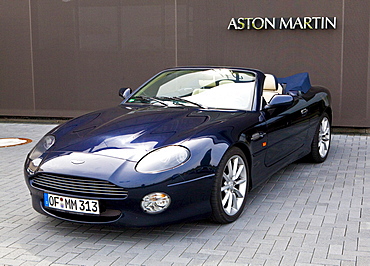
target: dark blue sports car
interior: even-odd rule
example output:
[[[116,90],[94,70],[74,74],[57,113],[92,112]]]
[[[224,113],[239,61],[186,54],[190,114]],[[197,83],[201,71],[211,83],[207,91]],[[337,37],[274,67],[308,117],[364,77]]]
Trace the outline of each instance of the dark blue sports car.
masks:
[[[129,226],[149,226],[190,219],[210,218],[217,223],[229,223],[235,221],[243,211],[249,191],[280,169],[304,156],[314,162],[322,162],[327,158],[330,146],[332,114],[329,91],[323,87],[311,86],[308,74],[304,73],[280,79],[253,69],[213,67],[183,67],[164,70],[134,91],[128,88],[119,90],[124,101],[118,106],[84,115],[57,127],[44,136],[28,155],[25,164],[25,179],[31,194],[34,209],[43,214],[69,221],[88,223],[118,223]]]

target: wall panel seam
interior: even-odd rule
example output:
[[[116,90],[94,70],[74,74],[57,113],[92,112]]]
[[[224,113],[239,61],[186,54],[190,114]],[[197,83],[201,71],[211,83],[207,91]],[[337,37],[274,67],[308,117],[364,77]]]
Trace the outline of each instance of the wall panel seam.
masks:
[[[177,14],[178,10],[177,5],[177,0],[173,0],[176,2],[174,2],[175,8],[175,66],[178,66],[178,23],[177,18],[178,20]]]
[[[340,84],[339,93],[340,97],[339,98],[339,111],[338,109],[339,114],[342,114],[342,105],[343,87],[343,83],[344,65],[344,37],[345,19],[345,0],[342,0],[342,28],[341,47],[341,52],[340,79]],[[338,119],[341,120],[341,117]]]
[[[35,84],[34,69],[33,46],[33,40],[32,21],[31,2],[31,0],[29,0],[29,16],[30,40],[30,46],[31,72],[31,79],[32,93],[32,97],[33,109],[34,115],[36,112],[36,105],[35,88]]]

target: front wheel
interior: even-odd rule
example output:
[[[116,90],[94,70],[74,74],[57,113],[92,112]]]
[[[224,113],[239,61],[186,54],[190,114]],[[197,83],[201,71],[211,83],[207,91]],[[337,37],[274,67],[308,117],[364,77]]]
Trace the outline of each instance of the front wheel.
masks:
[[[239,148],[234,147],[226,152],[218,167],[211,197],[212,213],[212,220],[219,223],[229,223],[234,221],[239,217],[243,210],[246,202],[246,198],[248,190],[249,174],[248,164],[244,154]]]
[[[319,124],[316,130],[311,146],[311,150],[310,157],[313,162],[320,163],[325,161],[328,155],[330,147],[331,141],[331,125],[330,120],[327,114],[325,113],[321,119]]]

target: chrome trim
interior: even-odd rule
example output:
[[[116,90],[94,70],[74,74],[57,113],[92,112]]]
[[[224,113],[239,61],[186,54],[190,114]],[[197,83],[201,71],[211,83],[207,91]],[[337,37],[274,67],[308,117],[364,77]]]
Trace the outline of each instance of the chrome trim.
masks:
[[[170,187],[184,184],[192,182],[201,180],[202,179],[215,176],[215,174],[211,174],[204,176],[189,180],[176,183],[173,184],[169,184],[168,187]]]
[[[108,181],[86,178],[82,177],[59,175],[53,174],[41,173],[30,179],[31,186],[37,189],[41,190],[55,193],[59,193],[77,196],[91,197],[96,198],[125,198],[128,196],[128,192],[123,188],[116,185]]]

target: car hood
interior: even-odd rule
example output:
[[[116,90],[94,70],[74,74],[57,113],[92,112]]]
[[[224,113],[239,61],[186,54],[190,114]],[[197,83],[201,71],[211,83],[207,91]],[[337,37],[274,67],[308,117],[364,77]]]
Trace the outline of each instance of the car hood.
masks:
[[[133,161],[137,161],[150,150],[172,144],[179,144],[183,141],[199,133],[206,128],[217,123],[221,124],[232,116],[235,117],[245,112],[218,111],[204,110],[183,107],[167,108],[156,106],[135,107],[134,105],[121,105],[116,107],[91,113],[72,120],[59,127],[51,133],[55,135],[56,141],[49,153],[64,153],[68,152],[72,153],[92,153],[98,155],[108,156]]]

